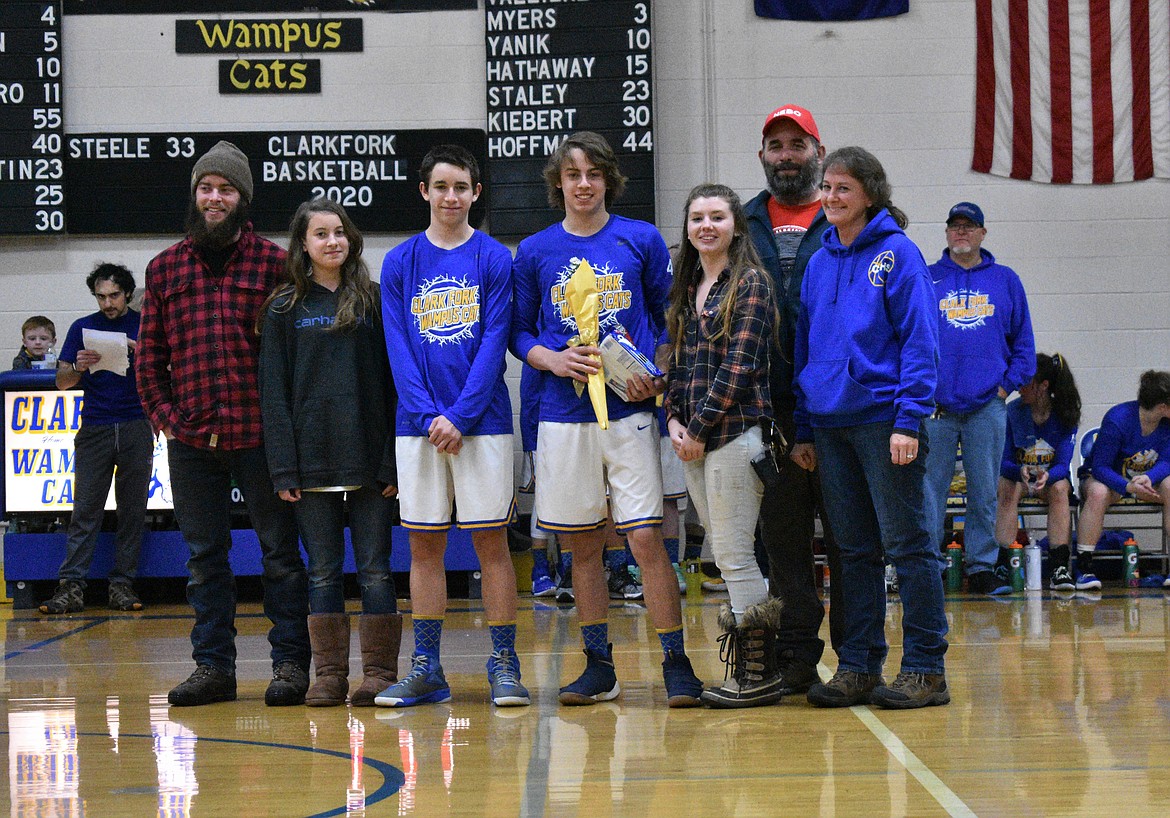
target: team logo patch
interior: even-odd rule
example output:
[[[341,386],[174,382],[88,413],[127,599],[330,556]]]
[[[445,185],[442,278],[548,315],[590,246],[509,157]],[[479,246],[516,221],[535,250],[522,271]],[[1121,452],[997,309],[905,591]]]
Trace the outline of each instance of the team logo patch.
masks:
[[[1046,469],[1055,461],[1055,450],[1048,442],[1041,438],[1037,438],[1028,448],[1018,448],[1016,452],[1016,459],[1021,466],[1042,467]]]
[[[411,310],[421,337],[428,342],[443,345],[471,338],[480,316],[479,285],[471,285],[464,279],[456,279],[449,277],[440,277],[420,283],[417,295],[411,299]]]
[[[950,292],[939,301],[939,310],[951,326],[960,329],[970,329],[984,326],[995,313],[995,305],[989,301],[989,296],[978,291],[962,288]]]
[[[618,315],[622,310],[629,308],[632,302],[632,293],[624,287],[624,273],[616,272],[609,263],[602,266],[589,262],[596,274],[596,287],[598,294],[599,325],[602,332],[619,324]],[[576,322],[566,298],[566,286],[582,259],[574,257],[557,273],[557,281],[550,290],[550,299],[565,330],[573,333],[577,331]]]
[[[1133,454],[1125,459],[1122,466],[1122,474],[1130,479],[1139,475],[1144,474],[1154,467],[1158,459],[1158,454],[1156,450],[1152,449],[1148,449]]]
[[[886,278],[893,269],[895,264],[895,257],[893,251],[887,250],[882,252],[873,259],[868,269],[868,277],[871,284],[876,287],[884,287]]]

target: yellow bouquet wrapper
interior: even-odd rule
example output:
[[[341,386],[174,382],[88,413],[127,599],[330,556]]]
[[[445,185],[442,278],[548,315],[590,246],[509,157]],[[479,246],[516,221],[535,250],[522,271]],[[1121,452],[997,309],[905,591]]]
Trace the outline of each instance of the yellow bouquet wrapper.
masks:
[[[577,325],[578,335],[568,342],[573,346],[597,346],[600,339],[598,307],[598,297],[595,272],[587,260],[581,259],[566,286],[566,298]],[[598,423],[601,429],[608,430],[608,413],[604,373],[599,356],[592,356],[600,366],[597,372],[589,376],[587,386]],[[581,382],[574,382],[578,396],[582,390]]]

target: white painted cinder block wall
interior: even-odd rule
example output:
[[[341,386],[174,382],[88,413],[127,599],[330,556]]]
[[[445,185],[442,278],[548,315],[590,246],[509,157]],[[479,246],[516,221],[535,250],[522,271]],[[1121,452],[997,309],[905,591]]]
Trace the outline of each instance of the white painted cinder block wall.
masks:
[[[1160,180],[1106,187],[1040,185],[970,172],[974,97],[974,10],[969,0],[911,0],[910,14],[886,20],[845,24],[792,23],[755,18],[750,0],[653,0],[658,221],[668,244],[681,238],[681,206],[691,185],[711,179],[727,183],[748,197],[760,189],[759,127],[766,113],[782,102],[800,103],[815,112],[827,148],[859,143],[881,158],[895,188],[894,200],[911,218],[910,234],[932,262],[943,247],[943,221],[950,204],[967,198],[983,206],[989,223],[986,247],[1021,274],[1029,294],[1040,350],[1064,352],[1075,369],[1085,403],[1084,429],[1096,423],[1109,405],[1134,397],[1138,373],[1147,368],[1170,368],[1170,182]],[[173,16],[65,17],[65,131],[200,130],[485,127],[484,15],[479,11],[364,15],[366,52],[330,55],[323,60],[323,94],[309,97],[221,97],[216,90],[216,57],[175,54]],[[97,259],[123,263],[140,274],[151,257],[178,237],[174,236],[0,238],[0,359],[6,363],[19,349],[19,325],[30,314],[44,312],[56,321],[61,340],[71,321],[95,308],[82,280]],[[383,254],[405,236],[368,234],[366,256],[376,274]],[[120,206],[117,191],[93,191],[114,211]],[[514,397],[518,366],[508,368]]]

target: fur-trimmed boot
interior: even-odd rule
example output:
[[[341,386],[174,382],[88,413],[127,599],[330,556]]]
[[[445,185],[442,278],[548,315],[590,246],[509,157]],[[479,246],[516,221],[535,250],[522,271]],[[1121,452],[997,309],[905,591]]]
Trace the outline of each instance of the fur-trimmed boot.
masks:
[[[776,640],[782,606],[781,599],[771,598],[748,608],[742,615],[738,623],[729,606],[722,606],[717,622],[724,633],[720,636],[720,657],[726,665],[725,681],[721,686],[705,689],[701,696],[702,703],[714,708],[741,708],[773,704],[781,700],[783,684],[777,661]]]
[[[398,681],[397,669],[402,630],[402,617],[398,614],[364,614],[358,617],[359,635],[363,666],[363,681],[351,694],[350,705],[357,707],[371,707],[375,704],[374,697]]]
[[[348,678],[350,643],[350,626],[348,614],[343,613],[311,614],[308,618],[308,627],[315,674],[315,680],[305,695],[305,706],[316,707],[345,705],[348,689]]]

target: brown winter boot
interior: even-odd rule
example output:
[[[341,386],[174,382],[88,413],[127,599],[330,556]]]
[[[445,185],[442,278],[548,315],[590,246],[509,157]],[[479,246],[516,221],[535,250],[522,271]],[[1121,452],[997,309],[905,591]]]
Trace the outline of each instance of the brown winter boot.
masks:
[[[397,667],[402,631],[402,617],[398,614],[365,614],[358,617],[359,635],[363,666],[363,682],[352,692],[350,704],[356,707],[374,706],[374,697],[393,684],[398,680]]]
[[[315,680],[305,695],[305,706],[316,707],[345,705],[349,684],[347,679],[349,664],[350,630],[349,617],[344,613],[311,614],[308,618],[308,627],[315,674]]]
[[[724,633],[719,638],[721,645],[721,657],[728,667],[723,685],[703,690],[701,701],[711,708],[742,708],[773,704],[781,699],[783,682],[778,665],[775,644],[782,604],[778,598],[771,598],[747,609],[737,622],[729,606],[723,605],[717,621]]]

